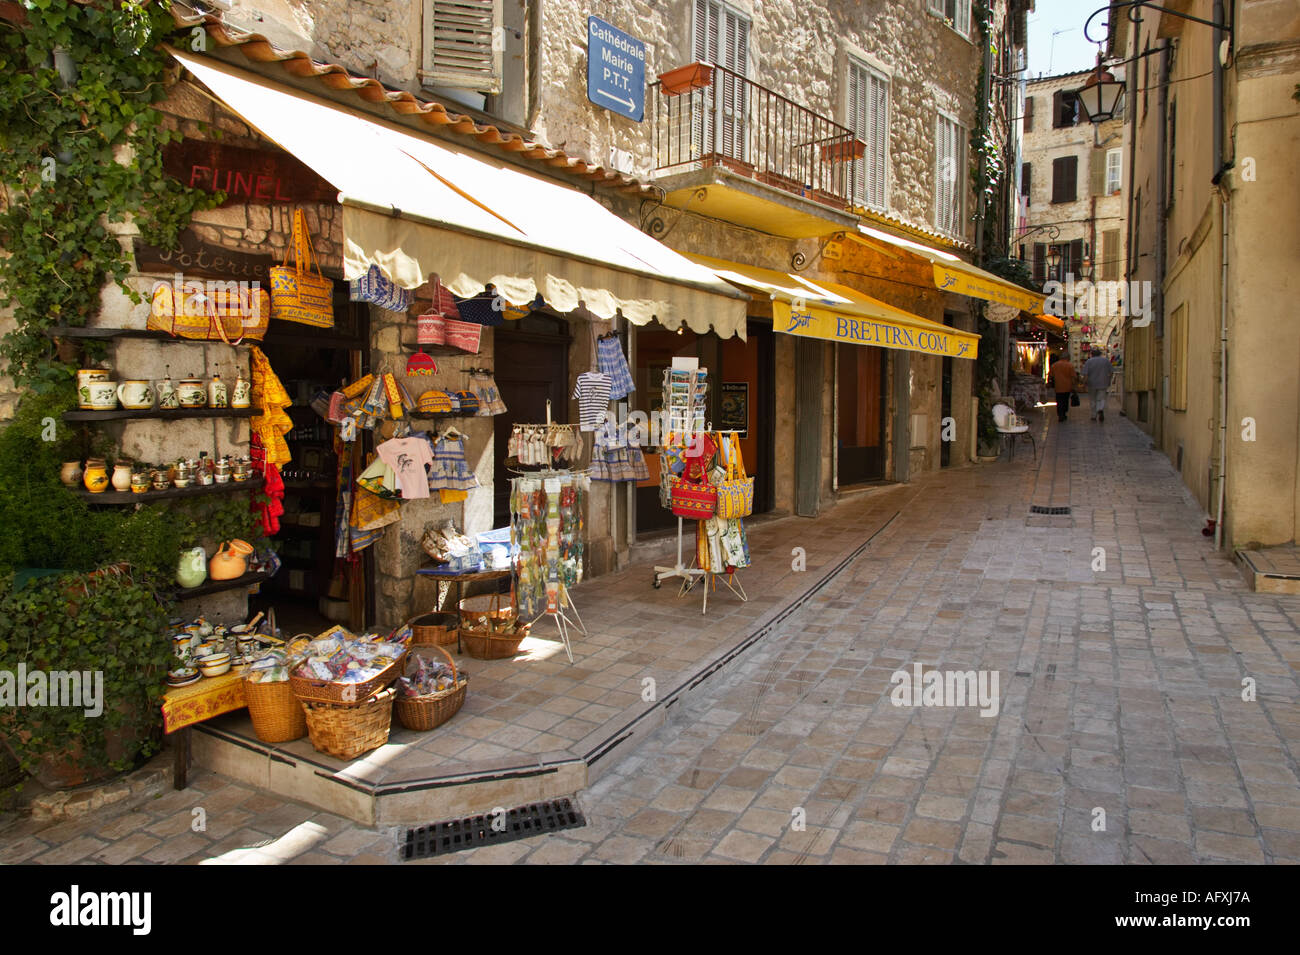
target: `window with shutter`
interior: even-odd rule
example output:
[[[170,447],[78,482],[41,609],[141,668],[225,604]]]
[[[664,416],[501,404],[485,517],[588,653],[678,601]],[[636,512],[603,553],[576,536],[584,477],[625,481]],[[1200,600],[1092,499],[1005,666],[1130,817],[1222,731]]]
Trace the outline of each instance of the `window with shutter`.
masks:
[[[863,157],[855,162],[854,179],[857,191],[856,200],[863,206],[879,209],[886,209],[887,197],[889,115],[889,80],[855,60],[849,59],[847,116],[846,123],[865,146]]]
[[[1099,273],[1103,281],[1117,281],[1119,277],[1119,238],[1120,234],[1118,229],[1103,230],[1102,237],[1102,247]]]
[[[1047,281],[1047,269],[1046,256],[1047,248],[1045,243],[1033,243],[1032,270],[1033,282],[1040,287]]]
[[[970,31],[971,0],[928,0],[928,8],[930,12],[945,18],[953,29],[963,36],[968,36]]]
[[[1078,112],[1078,102],[1077,95],[1070,91],[1057,91],[1053,96],[1053,128],[1073,127],[1077,124]]]
[[[1109,149],[1106,155],[1106,174],[1105,195],[1111,195],[1122,190],[1122,149]]]
[[[940,114],[936,121],[935,225],[937,230],[952,235],[962,235],[964,226],[962,215],[965,177],[964,160],[964,130],[954,119]]]
[[[1056,158],[1053,163],[1052,203],[1062,203],[1075,201],[1077,197],[1077,173],[1078,159],[1074,156]]]
[[[1023,128],[1025,133],[1032,132],[1033,128],[1034,112],[1034,97],[1026,95],[1023,116]]]
[[[1092,149],[1090,160],[1090,196],[1102,196],[1106,194],[1106,149]]]
[[[1027,205],[1030,203],[1032,180],[1032,164],[1026,161],[1022,166],[1020,189],[1021,194],[1024,198]]]
[[[424,21],[422,82],[427,85],[466,89],[493,94],[500,93],[502,88],[503,13],[501,0],[423,0]]]
[[[1062,247],[1062,274],[1079,278],[1082,272],[1082,267],[1085,251],[1083,240],[1073,240]]]
[[[744,83],[737,77],[722,73],[707,91],[694,121],[699,134],[703,154],[716,152],[744,161],[747,156],[747,118],[748,96]],[[692,47],[695,60],[719,65],[743,77],[748,76],[748,45],[750,21],[742,14],[718,0],[695,0]]]

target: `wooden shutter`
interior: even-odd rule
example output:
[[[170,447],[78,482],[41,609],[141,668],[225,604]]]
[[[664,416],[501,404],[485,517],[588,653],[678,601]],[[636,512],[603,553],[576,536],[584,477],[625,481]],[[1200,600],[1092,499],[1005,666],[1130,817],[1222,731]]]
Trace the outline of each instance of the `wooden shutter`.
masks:
[[[694,16],[693,61],[715,63],[719,62],[718,29],[719,5],[713,0],[695,0]],[[692,117],[692,158],[716,153],[718,148],[714,141],[715,116],[714,86],[710,86],[699,96],[691,95]]]
[[[1098,273],[1103,281],[1116,281],[1119,277],[1119,230],[1115,229],[1103,230],[1102,236],[1100,269]]]
[[[1021,194],[1026,201],[1026,204],[1030,204],[1030,200],[1032,183],[1032,164],[1026,161],[1022,166],[1020,189]]]
[[[1090,195],[1095,196],[1102,196],[1106,194],[1105,186],[1107,163],[1107,151],[1103,148],[1094,148],[1091,152],[1090,168],[1091,188]]]
[[[1031,96],[1026,96],[1025,101],[1023,119],[1023,130],[1027,133],[1033,131],[1034,111],[1034,106],[1035,98]]]
[[[1052,123],[1053,128],[1059,128],[1063,125],[1061,121],[1063,91],[1058,91],[1053,93],[1052,104],[1052,110],[1053,114]]]
[[[1081,272],[1084,255],[1084,244],[1082,239],[1070,241],[1067,246],[1063,247],[1063,251],[1067,253],[1063,260],[1064,274],[1071,274],[1078,278]]]
[[[1047,271],[1046,254],[1047,248],[1045,243],[1033,243],[1032,270],[1033,282],[1040,287],[1047,281]]]
[[[424,0],[424,68],[421,72],[421,80],[428,85],[470,89],[498,95],[502,89],[502,56],[504,45],[499,40],[503,26],[502,0]]]
[[[857,199],[862,205],[883,209],[886,204],[887,155],[888,145],[888,81],[876,75],[860,64],[849,61],[847,122],[856,137],[865,143],[863,159],[856,161]]]
[[[1056,158],[1053,163],[1052,203],[1074,202],[1077,198],[1077,157],[1073,156]]]
[[[741,79],[728,75],[724,75],[721,85],[722,105],[720,121],[722,151],[727,155],[742,160],[746,159],[747,91]],[[749,22],[724,6],[721,11],[721,33],[723,40],[721,64],[741,77],[747,76],[747,57]]]

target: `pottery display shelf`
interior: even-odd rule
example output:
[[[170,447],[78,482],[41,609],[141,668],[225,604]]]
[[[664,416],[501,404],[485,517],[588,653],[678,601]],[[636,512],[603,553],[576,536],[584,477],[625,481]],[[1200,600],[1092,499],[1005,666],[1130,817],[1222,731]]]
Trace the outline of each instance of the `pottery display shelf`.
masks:
[[[167,418],[249,418],[258,414],[259,410],[255,408],[187,408],[165,409],[155,407],[150,409],[121,409],[103,410],[81,409],[65,412],[62,419],[70,422],[103,421],[129,419]]]
[[[231,481],[225,484],[199,485],[183,488],[169,488],[165,490],[151,490],[139,493],[128,491],[106,491],[99,493],[92,493],[83,487],[79,487],[72,489],[89,503],[109,505],[119,505],[151,502],[157,500],[214,494],[221,494],[260,489],[265,484],[260,475],[254,475],[246,481],[240,482]]]
[[[132,338],[197,345],[212,344],[227,344],[221,340],[190,339],[173,335],[167,332],[149,329],[129,328],[55,326],[45,330],[47,336],[53,338],[100,340],[108,340],[118,338]],[[244,340],[234,347],[257,343],[250,340]]]
[[[191,588],[175,587],[169,593],[179,600],[187,600],[222,592],[228,590],[255,585],[269,579],[270,575],[265,571],[260,570],[248,572],[238,577],[225,580],[215,580],[207,579],[203,583]]]

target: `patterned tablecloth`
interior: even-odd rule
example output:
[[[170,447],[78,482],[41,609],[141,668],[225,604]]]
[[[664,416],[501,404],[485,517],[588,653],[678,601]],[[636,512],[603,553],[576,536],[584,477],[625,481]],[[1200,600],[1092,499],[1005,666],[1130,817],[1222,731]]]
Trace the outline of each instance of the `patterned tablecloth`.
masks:
[[[243,708],[247,705],[245,700],[243,674],[231,672],[218,677],[204,677],[194,684],[168,690],[163,699],[162,708],[165,732],[170,733],[204,721],[212,717]]]

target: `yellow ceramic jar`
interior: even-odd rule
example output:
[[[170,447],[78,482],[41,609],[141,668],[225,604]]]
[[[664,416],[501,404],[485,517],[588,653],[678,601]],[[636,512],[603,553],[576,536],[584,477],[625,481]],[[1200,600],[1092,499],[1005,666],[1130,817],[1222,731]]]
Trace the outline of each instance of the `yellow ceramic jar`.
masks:
[[[102,459],[90,459],[87,463],[83,478],[85,488],[92,493],[102,493],[109,487],[109,478],[105,463]]]

